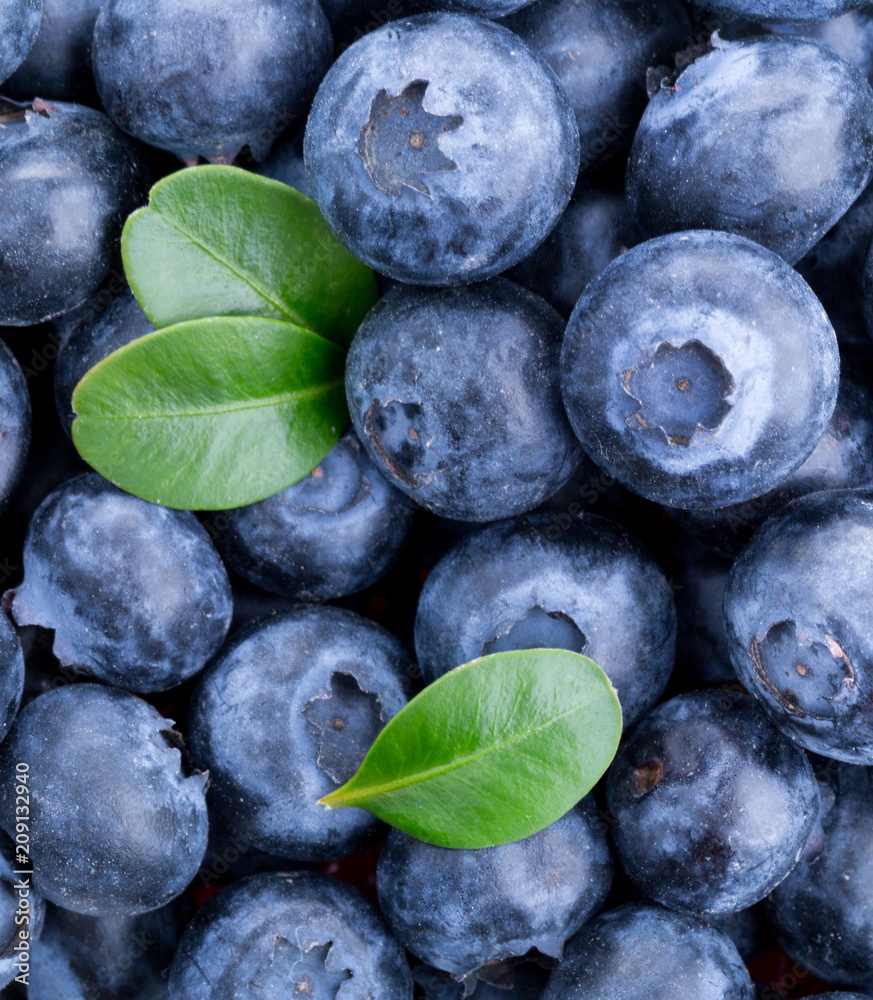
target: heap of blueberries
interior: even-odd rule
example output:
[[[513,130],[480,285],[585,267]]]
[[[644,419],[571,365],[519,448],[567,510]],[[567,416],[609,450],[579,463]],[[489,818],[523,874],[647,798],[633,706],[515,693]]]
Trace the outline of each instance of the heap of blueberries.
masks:
[[[0,982],[7,997],[49,1000],[760,1000],[816,994],[860,1000],[873,988],[873,206],[873,11],[860,0],[712,0],[714,11],[673,0],[389,0],[149,0],[0,0],[0,631]],[[341,242],[380,275],[382,295],[351,343],[346,378],[351,425],[316,470],[294,486],[253,506],[208,514],[162,508],[123,492],[83,465],[70,441],[73,387],[101,358],[153,329],[122,276],[120,228],[157,178],[205,159],[257,171],[310,195]],[[316,801],[351,778],[384,724],[426,684],[484,653],[559,647],[592,657],[621,697],[626,735],[603,783],[558,822],[521,842],[480,850],[448,850],[415,840],[358,809],[323,810]],[[25,828],[32,867],[27,958],[18,951],[21,863],[12,839]]]

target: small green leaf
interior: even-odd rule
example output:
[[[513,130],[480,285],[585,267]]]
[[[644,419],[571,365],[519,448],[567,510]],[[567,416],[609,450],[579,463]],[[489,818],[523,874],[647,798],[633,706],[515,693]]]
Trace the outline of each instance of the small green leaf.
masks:
[[[344,786],[319,801],[327,807],[354,806],[365,808],[386,822],[419,839],[449,848],[481,848],[514,841],[536,833],[561,817],[596,784],[615,755],[621,734],[622,716],[617,696],[605,673],[590,659],[568,651],[541,649],[491,654],[451,671],[421,692],[384,727],[355,776]]]
[[[218,317],[181,324],[153,333],[119,349],[89,371],[76,388],[72,404],[78,416],[73,426],[73,438],[81,455],[101,474],[125,490],[153,502],[186,509],[223,509],[248,504],[272,495],[302,478],[324,458],[348,422],[343,381],[344,351],[313,332],[271,319]]]
[[[287,185],[229,166],[202,166],[179,171],[158,182],[151,191],[149,206],[132,214],[125,225],[121,247],[128,281],[144,310],[157,328],[214,316],[260,316],[286,321],[314,331],[345,347],[378,296],[375,275],[341,245],[329,228],[315,203]]]

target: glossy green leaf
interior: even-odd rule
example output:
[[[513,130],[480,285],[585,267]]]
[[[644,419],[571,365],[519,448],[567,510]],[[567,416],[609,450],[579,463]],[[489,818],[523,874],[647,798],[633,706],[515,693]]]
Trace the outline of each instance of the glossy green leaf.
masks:
[[[123,489],[153,502],[188,509],[222,509],[248,504],[274,494],[302,478],[324,458],[348,422],[343,379],[344,353],[338,346],[310,331],[271,319],[222,317],[190,322],[170,327],[135,341],[110,355],[87,373],[75,390],[73,437],[79,452],[96,470]]]
[[[157,328],[213,316],[260,316],[282,320],[313,330],[345,347],[378,296],[375,275],[342,246],[333,234],[315,203],[287,185],[229,166],[202,166],[179,171],[160,181],[151,191],[149,206],[130,215],[124,228],[122,248],[127,279],[146,313]]]
[[[539,649],[492,654],[453,670],[426,688],[389,722],[374,743],[357,773],[346,785],[319,801],[326,807],[361,806],[388,823],[421,840],[450,848],[478,848],[516,841],[537,832],[561,817],[597,783],[616,753],[623,722],[617,696],[605,673],[590,659],[568,651]]]

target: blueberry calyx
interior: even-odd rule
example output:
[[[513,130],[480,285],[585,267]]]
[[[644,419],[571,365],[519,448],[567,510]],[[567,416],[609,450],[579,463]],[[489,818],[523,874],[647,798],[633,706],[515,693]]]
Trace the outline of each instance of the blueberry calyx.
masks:
[[[417,80],[410,83],[397,97],[391,97],[385,89],[379,91],[372,103],[369,117],[355,147],[376,187],[391,197],[400,197],[405,186],[429,198],[431,192],[420,175],[457,170],[457,165],[438,148],[441,134],[457,130],[463,122],[462,115],[434,115],[424,109],[422,103],[429,81]]]
[[[750,649],[756,675],[762,687],[784,708],[796,716],[823,720],[836,718],[833,700],[846,691],[855,691],[855,672],[851,661],[843,646],[833,636],[821,629],[809,630],[798,626],[795,621],[787,620],[773,624],[762,639],[753,638]]]
[[[330,960],[333,942],[329,941],[324,944],[314,943],[305,949],[277,934],[269,963],[259,970],[249,985],[256,991],[276,996],[289,994],[296,1000],[319,1000],[322,996],[327,1000],[335,1000],[343,984],[352,978],[352,972],[345,968],[334,968]],[[316,984],[319,992],[315,992]]]
[[[668,342],[659,344],[650,362],[646,354],[641,364],[624,372],[621,377],[624,390],[639,406],[627,421],[631,427],[634,421],[645,429],[656,428],[662,430],[670,445],[689,446],[698,429],[713,430],[718,428],[731,407],[728,399],[734,388],[733,378],[720,357],[700,341],[692,340],[677,347]]]
[[[655,788],[662,779],[664,772],[664,763],[659,760],[649,760],[635,767],[633,771],[633,783],[635,793],[639,796],[643,796]]]
[[[416,488],[429,481],[439,468],[441,461],[431,447],[434,437],[428,432],[422,407],[416,403],[403,402],[397,399],[389,399],[384,405],[375,399],[368,409],[364,421],[363,432],[375,452],[387,465],[391,473],[404,485],[410,488]]]
[[[308,701],[300,711],[314,731],[316,744],[316,766],[338,785],[343,785],[354,775],[385,722],[383,707],[378,696],[363,689],[358,679],[350,673],[335,671],[331,676],[329,691]]]
[[[482,655],[521,649],[550,648],[568,649],[581,655],[588,646],[588,639],[571,617],[563,610],[548,610],[540,605],[534,605],[522,616],[497,633],[494,638],[483,645]]]

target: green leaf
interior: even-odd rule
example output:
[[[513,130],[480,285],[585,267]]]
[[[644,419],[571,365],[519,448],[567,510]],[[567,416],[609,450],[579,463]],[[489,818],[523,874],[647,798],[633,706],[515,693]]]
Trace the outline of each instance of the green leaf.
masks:
[[[605,673],[590,659],[568,651],[540,649],[491,654],[447,673],[413,699],[382,730],[355,776],[344,786],[319,801],[328,808],[355,806],[364,808],[386,822],[419,839],[449,848],[480,848],[515,841],[538,832],[561,817],[597,783],[616,753],[623,722],[617,695]]]
[[[282,320],[310,329],[345,347],[378,296],[375,275],[342,246],[331,231],[315,203],[287,185],[229,166],[201,166],[175,172],[153,186],[149,206],[130,215],[124,228],[122,249],[127,279],[147,315],[158,328],[212,316],[253,315]]]
[[[101,474],[125,490],[153,502],[186,509],[225,509],[262,500],[299,480],[324,458],[348,422],[343,381],[344,351],[313,332],[270,319],[221,317],[184,323],[153,333],[119,349],[89,371],[77,387],[72,402],[77,415],[72,436],[81,455]]]

